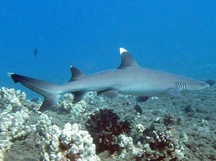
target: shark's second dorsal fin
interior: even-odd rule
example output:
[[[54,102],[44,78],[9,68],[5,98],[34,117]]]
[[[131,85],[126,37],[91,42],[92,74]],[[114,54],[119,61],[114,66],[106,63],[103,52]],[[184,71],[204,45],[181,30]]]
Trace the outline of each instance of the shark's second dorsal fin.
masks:
[[[77,68],[73,66],[70,66],[70,68],[72,76],[69,82],[78,80],[79,79],[85,76],[85,74]],[[75,92],[70,92],[74,94],[74,98],[73,102],[74,104],[80,101],[83,97],[85,93],[85,91],[73,91]]]
[[[120,67],[119,65],[118,69],[124,69],[130,67],[139,67],[139,66],[136,61],[126,49],[122,48],[120,48],[121,62]]]
[[[70,66],[70,68],[72,76],[70,80],[69,79],[69,83],[70,81],[74,81],[86,75],[77,68],[73,66]]]

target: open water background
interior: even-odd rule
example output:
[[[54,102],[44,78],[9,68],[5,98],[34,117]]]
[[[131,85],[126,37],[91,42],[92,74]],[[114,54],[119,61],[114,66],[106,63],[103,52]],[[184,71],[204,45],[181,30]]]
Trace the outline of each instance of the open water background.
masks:
[[[117,0],[66,0],[62,1],[58,0],[39,0],[35,1],[21,0],[17,1],[13,0],[1,0],[0,5],[0,85],[10,88],[20,89],[26,92],[31,96],[30,91],[20,85],[15,85],[7,75],[8,71],[58,83],[64,83],[70,79],[70,73],[69,66],[74,65],[83,71],[88,74],[108,69],[116,68],[120,64],[119,47],[123,47],[130,51],[141,66],[175,73],[203,80],[212,79],[216,79],[215,69],[216,65],[216,1],[212,0],[192,0],[188,1],[184,0],[153,0],[139,0],[133,1]],[[37,59],[34,57],[34,48],[38,49]]]

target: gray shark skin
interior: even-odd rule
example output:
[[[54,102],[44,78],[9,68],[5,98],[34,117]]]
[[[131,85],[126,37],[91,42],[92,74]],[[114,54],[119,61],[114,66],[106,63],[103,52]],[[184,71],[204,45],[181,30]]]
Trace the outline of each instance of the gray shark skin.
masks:
[[[62,94],[70,92],[74,94],[74,103],[80,101],[84,93],[88,91],[97,91],[97,95],[105,95],[111,98],[116,96],[117,94],[134,95],[142,99],[143,97],[145,101],[147,97],[156,96],[156,97],[165,96],[172,96],[176,97],[181,95],[181,91],[193,91],[203,89],[209,86],[207,83],[189,78],[188,78],[170,73],[140,67],[126,49],[120,48],[121,62],[120,66],[116,69],[104,71],[88,75],[84,75],[80,70],[72,66],[70,67],[72,76],[69,82],[62,85],[60,85],[40,80],[12,73],[8,73],[15,83],[19,82],[28,88],[38,93],[44,97],[44,101],[40,108],[40,111],[44,111],[48,109],[52,110],[52,106],[56,103]]]

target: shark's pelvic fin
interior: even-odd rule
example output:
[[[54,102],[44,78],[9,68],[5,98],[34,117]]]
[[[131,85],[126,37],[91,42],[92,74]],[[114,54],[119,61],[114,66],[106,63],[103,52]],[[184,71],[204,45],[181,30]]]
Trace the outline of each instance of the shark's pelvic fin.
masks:
[[[108,97],[109,98],[115,98],[113,97],[117,96],[118,92],[117,90],[109,89],[107,90],[101,91],[97,91],[97,95],[103,95]]]
[[[118,69],[124,69],[130,67],[139,67],[139,66],[136,61],[126,49],[122,48],[120,48],[121,62],[120,67],[119,65]]]

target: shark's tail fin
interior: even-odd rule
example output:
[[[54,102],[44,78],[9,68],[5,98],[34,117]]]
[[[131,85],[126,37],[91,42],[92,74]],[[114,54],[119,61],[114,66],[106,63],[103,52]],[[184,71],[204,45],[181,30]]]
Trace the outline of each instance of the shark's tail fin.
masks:
[[[28,88],[38,93],[43,96],[44,96],[44,101],[40,108],[40,111],[44,111],[48,109],[52,108],[52,107],[58,100],[62,92],[61,88],[62,86],[60,85],[48,82],[36,79],[24,76],[12,73],[8,73],[8,74],[13,80],[16,83],[20,82],[22,84]]]

